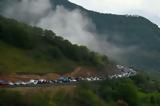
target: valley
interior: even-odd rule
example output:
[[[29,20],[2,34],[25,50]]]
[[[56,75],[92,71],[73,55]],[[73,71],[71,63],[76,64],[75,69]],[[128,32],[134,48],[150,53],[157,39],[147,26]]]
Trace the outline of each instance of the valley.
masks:
[[[160,30],[157,25],[144,17],[135,15],[121,15],[100,13],[86,9],[78,5],[72,3],[68,0],[0,0],[0,106],[83,106],[160,106],[160,80],[159,76],[160,62]]]

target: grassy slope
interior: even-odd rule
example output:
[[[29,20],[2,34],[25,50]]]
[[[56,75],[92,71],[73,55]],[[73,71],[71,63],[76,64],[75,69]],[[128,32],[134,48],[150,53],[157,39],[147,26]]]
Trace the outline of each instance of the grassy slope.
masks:
[[[149,99],[151,98],[155,97],[153,98],[157,97],[156,98],[160,97],[160,92],[148,93],[139,92],[138,95],[140,99],[139,101],[143,101],[140,103],[144,104],[141,106],[152,106],[154,104],[151,103],[146,102],[151,100]],[[160,100],[156,99],[155,101],[157,101],[159,104],[160,102],[158,102]]]
[[[70,42],[58,36],[53,32],[49,30],[44,30],[40,28],[30,26],[16,21],[11,19],[7,19],[3,17],[0,16],[0,72],[1,74],[6,73],[24,73],[31,74],[29,73],[43,74],[53,72],[64,72],[73,71],[77,66],[88,67],[93,67],[99,69],[106,69],[106,68],[110,69],[109,66],[114,65],[108,59],[107,57],[91,51],[87,48],[84,46],[74,45]]]
[[[57,5],[61,5],[70,10],[73,10],[79,8],[85,15],[88,14],[88,17],[92,19],[92,20],[95,24],[98,32],[100,33],[98,37],[108,40],[105,42],[110,42],[111,44],[115,44],[119,49],[122,48],[127,48],[137,47],[137,49],[132,51],[128,53],[128,49],[126,51],[125,50],[123,55],[121,55],[122,60],[116,59],[116,62],[120,62],[118,63],[123,64],[130,66],[133,66],[139,69],[146,70],[153,70],[160,71],[160,66],[159,68],[160,60],[160,55],[159,57],[160,51],[160,46],[159,48],[160,39],[159,34],[160,36],[160,30],[157,25],[156,25],[145,18],[141,17],[133,16],[117,15],[109,14],[104,14],[91,11],[89,11],[79,6],[69,2],[66,0],[49,0],[52,1],[55,8]],[[9,3],[10,3],[10,0],[1,0],[0,3],[0,13],[2,13],[4,7]],[[100,36],[100,35],[104,35],[105,36]],[[121,38],[122,39],[117,39],[117,38]]]
[[[39,59],[35,59],[27,55],[27,53],[25,51],[15,47],[7,44],[0,41],[0,72],[3,73],[17,72],[26,73],[44,73],[53,72],[70,71],[74,69],[75,65],[76,64],[72,61],[66,59],[53,61],[55,60],[51,61],[43,60]]]

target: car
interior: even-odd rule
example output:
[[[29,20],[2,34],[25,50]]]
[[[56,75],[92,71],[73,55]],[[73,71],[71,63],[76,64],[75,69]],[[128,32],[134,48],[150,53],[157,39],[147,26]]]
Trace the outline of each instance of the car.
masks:
[[[76,77],[75,80],[78,81],[82,81],[82,78],[80,77]]]
[[[9,82],[5,80],[0,80],[0,87],[5,87],[9,85]]]
[[[7,83],[11,86],[13,86],[15,84],[12,82]]]
[[[87,81],[92,81],[92,79],[90,78],[86,78]]]

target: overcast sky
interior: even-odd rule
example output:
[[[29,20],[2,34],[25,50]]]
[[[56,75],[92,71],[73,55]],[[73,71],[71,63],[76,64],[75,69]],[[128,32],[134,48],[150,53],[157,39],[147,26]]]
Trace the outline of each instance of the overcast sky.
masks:
[[[160,26],[160,0],[68,0],[70,1],[77,4],[82,6],[87,9],[92,10],[99,12],[108,13],[118,14],[122,14],[139,15],[143,16],[147,18],[153,22]]]

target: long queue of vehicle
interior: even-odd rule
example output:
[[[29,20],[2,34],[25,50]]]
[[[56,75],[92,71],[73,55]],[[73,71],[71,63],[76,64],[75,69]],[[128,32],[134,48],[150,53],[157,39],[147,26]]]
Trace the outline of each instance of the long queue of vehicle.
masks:
[[[137,73],[136,71],[131,68],[126,67],[121,65],[116,65],[117,69],[119,73],[118,74],[110,75],[109,76],[110,79],[120,78],[127,77],[135,76]]]
[[[106,76],[102,75],[93,76],[83,77],[68,77],[62,76],[59,78],[55,80],[38,79],[31,79],[28,81],[21,81],[13,82],[2,80],[0,80],[0,86],[15,87],[28,86],[28,87],[32,86],[45,85],[57,85],[68,84],[72,84],[84,81],[98,81],[105,80],[109,78],[110,79],[115,79],[120,78],[133,76],[137,74],[137,72],[130,68],[122,66],[123,65],[116,65],[118,72],[117,74],[110,75]]]
[[[38,79],[32,79],[28,81],[19,81],[12,83],[14,82],[3,81],[3,84],[0,85],[2,85],[10,87],[19,87],[23,86],[21,87],[29,86],[48,85],[56,85],[67,84],[71,84],[80,82],[85,81],[97,81],[104,80],[104,78],[94,77],[84,77],[86,78],[82,77],[67,77],[63,76],[58,79],[54,80]],[[0,83],[2,83],[2,80],[0,80]]]

